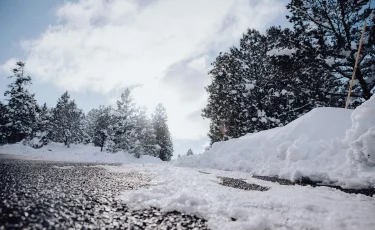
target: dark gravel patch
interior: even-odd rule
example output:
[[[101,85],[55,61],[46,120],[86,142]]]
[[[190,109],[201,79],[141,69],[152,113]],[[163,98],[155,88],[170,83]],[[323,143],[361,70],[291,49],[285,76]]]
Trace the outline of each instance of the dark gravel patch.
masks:
[[[353,194],[361,194],[372,197],[375,193],[375,188],[363,189],[346,189],[339,186],[338,186],[323,184],[320,182],[313,181],[306,177],[304,177],[300,180],[295,182],[288,180],[284,179],[280,179],[276,177],[263,176],[259,176],[253,175],[253,178],[278,183],[282,185],[297,185],[306,186],[308,185],[314,187],[322,187],[322,186],[336,189],[346,193]]]
[[[253,175],[252,177],[258,179],[262,180],[267,181],[278,183],[281,185],[295,185],[298,184],[289,180],[284,179],[280,179],[276,177],[262,176]],[[299,184],[302,185],[306,185],[308,184],[302,183]]]
[[[225,177],[217,177],[219,178],[223,181],[220,184],[224,186],[247,190],[265,191],[269,190],[269,188],[254,184],[250,184],[241,179],[237,179]]]
[[[116,198],[120,191],[147,187],[150,179],[144,175],[136,173],[113,173],[91,164],[37,161],[33,161],[17,159],[8,159],[8,157],[0,156],[0,229],[114,229],[207,229],[206,221],[195,216],[191,216],[176,212],[165,213],[155,208],[143,210],[132,210]]]
[[[211,174],[211,173],[203,171],[198,171],[199,173],[206,174]]]

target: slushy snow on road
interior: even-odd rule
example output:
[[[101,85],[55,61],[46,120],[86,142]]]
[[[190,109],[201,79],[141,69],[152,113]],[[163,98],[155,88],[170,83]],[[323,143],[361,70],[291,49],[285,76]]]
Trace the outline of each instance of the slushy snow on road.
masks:
[[[373,197],[361,195],[348,194],[335,189],[326,187],[294,186],[287,186],[252,178],[252,174],[241,172],[232,172],[210,169],[185,168],[168,165],[146,165],[142,166],[131,164],[127,164],[122,167],[108,166],[103,167],[116,172],[134,172],[154,175],[149,188],[124,191],[120,197],[126,204],[133,208],[159,207],[164,211],[171,211],[176,210],[184,213],[196,215],[208,219],[208,226],[212,229],[226,230],[231,229],[325,229],[329,230],[336,229],[372,229],[375,224],[375,201]],[[263,186],[270,189],[266,191],[248,191],[224,186],[219,184],[221,180],[217,177],[228,177],[242,179],[246,182]]]
[[[130,172],[134,171],[153,175],[150,188],[123,192],[120,198],[127,204],[135,208],[158,207],[166,211],[175,210],[207,218],[210,228],[216,229],[372,229],[375,224],[375,198],[369,196],[345,193],[331,187],[288,186],[252,178],[253,174],[279,177],[292,180],[297,180],[306,177],[315,180],[351,188],[372,188],[375,182],[375,96],[353,111],[336,108],[317,108],[286,126],[244,136],[240,138],[214,144],[211,149],[201,155],[187,156],[175,161],[173,165],[146,165],[142,167],[131,165],[120,167],[106,166],[107,169],[122,172]],[[270,188],[266,191],[249,191],[222,186],[220,177],[227,177],[241,179],[246,182]]]

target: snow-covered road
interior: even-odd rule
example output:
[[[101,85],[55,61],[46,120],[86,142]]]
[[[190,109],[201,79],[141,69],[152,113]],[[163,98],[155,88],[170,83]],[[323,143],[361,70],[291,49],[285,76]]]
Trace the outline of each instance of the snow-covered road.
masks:
[[[110,172],[93,163],[80,163],[21,159],[13,156],[0,154],[0,229],[135,229],[176,229],[207,229],[205,220],[176,212],[163,212],[155,208],[136,210],[130,208],[117,198],[120,191],[139,188],[148,186],[148,177],[137,173],[126,174]]]
[[[135,172],[152,175],[151,187],[128,191],[124,191],[120,197],[129,207],[138,208],[157,207],[167,211],[175,210],[189,214],[193,214],[207,219],[210,229],[349,229],[374,229],[375,223],[375,198],[359,194],[348,194],[332,188],[324,187],[298,186],[300,185],[288,186],[253,178],[250,174],[239,172],[233,172],[208,169],[204,170],[200,169],[177,167],[171,165],[131,164],[126,164],[122,166],[102,166],[111,171],[120,172]],[[243,190],[220,185],[221,179],[218,177],[226,177],[243,179],[248,183],[260,185],[270,189],[266,191]]]
[[[212,229],[374,229],[375,223],[375,196],[367,196],[360,194],[350,194],[328,187],[317,187],[293,185],[285,185],[253,178],[251,174],[240,172],[210,169],[177,167],[170,164],[155,164],[131,163],[120,165],[105,165],[101,163],[94,163],[95,167],[105,169],[111,172],[127,173],[121,175],[144,175],[138,178],[149,178],[148,187],[139,187],[134,190],[124,190],[120,188],[116,188],[120,195],[115,199],[120,198],[125,206],[135,210],[153,210],[149,207],[160,208],[162,212],[175,211],[191,215],[195,215],[204,219],[208,220],[208,226]],[[75,170],[74,163],[51,163],[48,164],[48,170],[64,170],[58,175],[64,177]],[[29,160],[24,166],[19,168],[25,174],[20,178],[35,178],[36,173],[41,171],[35,171],[34,175],[26,168],[35,165],[46,165],[45,161],[41,160],[31,164]],[[242,180],[226,180],[224,184],[229,185],[233,184],[251,190],[243,190],[222,185],[222,178],[233,178]],[[123,182],[144,183],[141,179],[125,177]],[[56,181],[57,175],[48,174],[48,177]],[[81,169],[87,170],[91,168],[83,168]]]

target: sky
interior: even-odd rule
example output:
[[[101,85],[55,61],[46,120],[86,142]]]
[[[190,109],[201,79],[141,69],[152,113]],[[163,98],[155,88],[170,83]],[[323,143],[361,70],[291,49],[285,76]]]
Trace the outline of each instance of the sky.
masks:
[[[46,102],[49,107],[54,106],[61,94],[67,90],[80,108],[86,112],[101,105],[113,105],[126,87],[133,87],[133,97],[139,106],[146,106],[151,114],[158,103],[162,103],[167,109],[169,126],[174,144],[175,156],[185,154],[190,147],[196,153],[201,153],[209,142],[207,135],[210,120],[201,118],[201,110],[205,107],[207,96],[204,87],[211,83],[208,73],[211,64],[220,52],[225,52],[232,46],[237,45],[243,33],[250,27],[264,32],[271,25],[288,26],[285,16],[287,0],[77,0],[73,1],[63,0],[0,0],[0,11],[0,93],[4,92],[10,81],[7,77],[11,75],[10,70],[18,59],[26,62],[26,70],[33,80],[33,84],[30,89],[40,104]],[[1,93],[0,99],[5,100]]]

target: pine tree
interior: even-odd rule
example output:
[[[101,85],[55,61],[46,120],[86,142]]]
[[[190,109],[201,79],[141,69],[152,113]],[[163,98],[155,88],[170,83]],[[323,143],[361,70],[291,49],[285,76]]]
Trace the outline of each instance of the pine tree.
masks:
[[[245,80],[241,82],[245,90],[243,92],[244,99],[243,99],[242,116],[241,132],[241,136],[247,133],[268,129],[277,126],[278,120],[274,118],[276,110],[271,112],[267,111],[269,103],[268,102],[270,98],[274,96],[274,88],[270,85],[274,79],[272,75],[272,65],[270,65],[267,55],[267,40],[266,36],[262,35],[256,30],[248,30],[241,40],[239,49],[233,48],[231,51],[231,55],[237,60],[241,60],[241,68],[238,68],[239,73]]]
[[[84,115],[82,110],[78,109],[76,104],[74,100],[70,100],[70,96],[67,91],[58,99],[57,106],[53,110],[53,121],[54,127],[52,137],[53,141],[58,142],[62,142],[69,148],[71,143],[82,143],[84,140],[83,123]]]
[[[336,87],[336,92],[326,92],[335,95],[340,95],[344,100],[346,95],[353,70],[356,55],[359,44],[361,33],[365,20],[368,22],[358,67],[355,74],[356,82],[353,88],[352,98],[356,98],[353,104],[354,107],[364,100],[368,100],[374,92],[375,84],[375,70],[373,67],[375,64],[375,47],[371,35],[375,29],[374,26],[374,9],[368,4],[369,0],[358,1],[336,0],[329,1],[323,0],[292,0],[287,6],[291,14],[288,18],[291,23],[293,23],[294,29],[299,41],[298,48],[303,52],[312,50],[316,54],[314,62],[319,63],[319,68],[325,72],[329,76],[334,76],[338,83]]]
[[[83,122],[83,125],[85,133],[89,136],[89,143],[93,143],[95,146],[99,146],[93,141],[94,139],[95,133],[95,129],[97,118],[98,118],[99,110],[94,108],[95,109],[91,109],[85,116],[85,118]]]
[[[301,43],[300,38],[296,33],[288,29],[282,30],[278,28],[272,28],[267,32],[268,37],[273,37],[274,42],[270,43],[274,48],[291,49],[295,51],[290,55],[272,56],[271,61],[275,68],[276,74],[283,80],[277,85],[284,87],[289,95],[289,98],[294,100],[288,102],[291,109],[293,111],[292,116],[300,114],[304,114],[306,112],[296,111],[302,109],[308,111],[315,107],[325,106],[338,107],[343,107],[344,105],[346,94],[340,94],[340,90],[337,86],[342,86],[342,81],[340,80],[333,74],[322,67],[325,63],[318,59],[319,55],[315,49],[301,49],[300,46]]]
[[[113,135],[110,136],[110,144],[108,148],[111,152],[116,152],[120,150],[128,151],[130,153],[137,147],[138,151],[138,146],[135,146],[137,140],[135,128],[135,122],[137,109],[135,104],[131,95],[131,91],[128,87],[122,94],[120,100],[117,101],[117,107],[113,115]]]
[[[138,150],[140,154],[144,154],[153,156],[157,157],[158,155],[158,147],[156,143],[156,137],[154,128],[151,121],[148,117],[146,108],[141,108],[138,112],[136,116],[135,130],[137,134],[137,140],[139,140],[139,143]]]
[[[159,147],[159,158],[164,161],[170,161],[171,158],[173,154],[173,145],[168,127],[167,122],[167,115],[166,110],[162,104],[158,104],[153,115],[152,120],[152,121],[156,136],[156,142]]]
[[[211,140],[211,144],[215,142],[239,137],[248,133],[266,129],[270,127],[265,110],[264,101],[267,97],[268,93],[260,83],[267,81],[270,71],[268,66],[266,37],[261,35],[257,30],[249,30],[240,41],[240,48],[231,48],[229,53],[224,54],[220,54],[213,64],[213,69],[208,73],[211,75],[212,83],[206,89],[209,95],[208,103],[202,115],[211,120],[209,136]],[[270,119],[277,122],[277,119]]]
[[[275,27],[271,27],[264,36],[255,30],[248,30],[241,39],[239,48],[232,47],[228,53],[220,54],[213,64],[213,69],[209,73],[213,82],[206,89],[209,95],[207,107],[203,110],[202,116],[211,119],[209,135],[211,143],[239,137],[243,135],[285,125],[314,108],[321,106],[342,106],[344,102],[340,96],[336,96],[336,86],[341,83],[330,73],[321,69],[321,62],[315,58],[318,54],[313,50],[298,50],[299,38],[292,30]]]
[[[193,151],[190,149],[189,149],[186,154],[188,156],[194,155]]]
[[[34,148],[39,148],[43,146],[48,144],[51,138],[52,132],[54,127],[52,121],[53,117],[52,116],[51,110],[47,107],[46,103],[44,103],[39,112],[37,122],[37,127],[36,131],[35,136],[38,140],[38,142],[34,141],[32,144]]]
[[[96,114],[94,116],[92,123],[92,140],[95,146],[97,146],[101,147],[101,151],[103,151],[103,149],[107,144],[107,142],[112,133],[112,108],[110,107],[100,106],[98,110],[95,110]]]
[[[9,126],[7,126],[8,121],[9,117],[9,113],[6,105],[4,104],[0,101],[0,145],[3,145],[8,143],[8,138],[10,135],[10,131],[11,131]]]
[[[213,69],[209,72],[212,82],[206,89],[209,95],[207,106],[202,110],[202,116],[211,119],[209,136],[212,143],[239,136],[238,124],[241,122],[237,117],[241,112],[241,106],[245,106],[242,102],[242,93],[243,89],[240,84],[242,78],[238,74],[238,70],[239,64],[230,54],[226,53],[218,56],[213,64]],[[223,133],[221,130],[222,126],[226,126],[228,132]]]
[[[36,101],[33,94],[29,93],[26,87],[31,84],[31,77],[24,74],[25,68],[25,62],[16,62],[16,68],[12,69],[14,75],[9,78],[15,78],[14,82],[8,85],[8,89],[4,95],[8,97],[6,122],[5,126],[10,129],[7,138],[9,143],[13,143],[18,142],[24,139],[32,139],[34,135],[37,118],[38,108]]]

